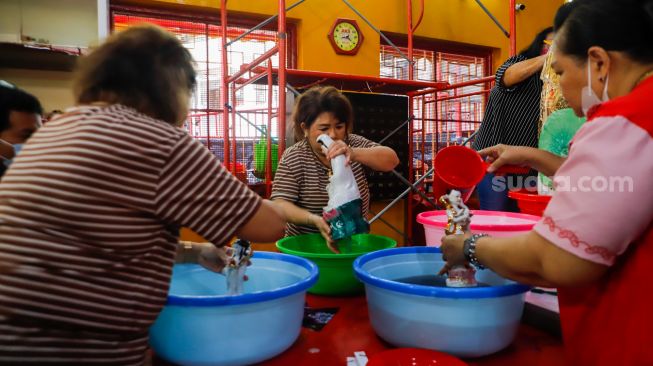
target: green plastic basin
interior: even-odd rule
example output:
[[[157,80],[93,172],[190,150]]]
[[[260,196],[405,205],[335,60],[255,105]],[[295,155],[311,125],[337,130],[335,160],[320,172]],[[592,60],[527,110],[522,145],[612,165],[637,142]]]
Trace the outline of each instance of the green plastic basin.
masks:
[[[356,279],[353,270],[353,261],[361,255],[373,251],[396,247],[396,241],[383,236],[368,234],[357,234],[346,240],[338,241],[338,247],[342,253],[336,254],[330,251],[326,245],[325,241],[320,234],[306,234],[282,239],[276,243],[277,248],[283,253],[299,256],[311,260],[319,267],[319,277],[317,283],[307,291],[310,293],[324,295],[348,295],[363,292],[363,284]]]

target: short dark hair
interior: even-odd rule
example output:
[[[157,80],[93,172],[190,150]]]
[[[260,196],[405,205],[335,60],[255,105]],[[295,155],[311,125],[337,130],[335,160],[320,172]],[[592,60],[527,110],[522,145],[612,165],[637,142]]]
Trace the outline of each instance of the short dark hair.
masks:
[[[192,56],[175,36],[156,26],[150,25],[142,25],[129,28],[113,35],[103,44],[80,61],[73,90],[78,104],[98,102],[117,103],[136,109],[140,112],[172,124],[178,124],[184,117],[180,113],[187,102],[187,95],[183,92],[191,92],[196,84],[196,73],[194,69]]]
[[[543,44],[549,34],[553,32],[553,27],[548,27],[538,33],[535,37],[531,44],[520,52],[520,55],[524,56],[528,59],[534,58],[541,55],[543,47]]]
[[[292,120],[294,124],[294,132],[295,140],[299,141],[304,138],[301,124],[304,123],[307,129],[310,127],[321,113],[328,112],[332,113],[337,120],[346,124],[349,133],[353,126],[353,108],[348,98],[334,87],[330,86],[317,86],[311,88],[302,94],[297,100],[295,104],[292,116]]]
[[[23,90],[14,87],[0,86],[0,132],[9,129],[10,125],[9,120],[10,112],[15,111],[38,114],[43,114],[43,109],[38,99],[34,96]]]
[[[562,27],[557,43],[561,52],[584,61],[587,57],[587,50],[593,46],[598,46],[608,51],[624,52],[628,57],[637,62],[646,63],[653,62],[653,0],[578,0],[578,4]]]
[[[578,1],[574,1],[572,2],[568,2],[559,7],[554,17],[553,29],[556,33],[561,28],[566,20],[578,4]]]

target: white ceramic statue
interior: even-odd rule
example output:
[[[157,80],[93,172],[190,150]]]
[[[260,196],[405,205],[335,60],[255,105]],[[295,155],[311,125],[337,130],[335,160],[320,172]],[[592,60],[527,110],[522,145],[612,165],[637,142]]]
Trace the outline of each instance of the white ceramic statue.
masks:
[[[458,190],[453,190],[448,194],[440,197],[439,202],[444,205],[447,213],[448,222],[445,231],[445,235],[462,235],[469,230],[472,215],[467,206],[463,203],[461,194]],[[470,266],[463,266],[459,265],[452,268],[448,271],[447,276],[446,283],[448,287],[472,287],[477,286],[477,282],[475,278],[475,269]]]
[[[452,190],[449,194],[445,195],[440,198],[440,202],[444,204],[446,208],[448,219],[448,224],[444,232],[448,235],[462,235],[468,230],[471,222],[471,214],[467,206],[462,201],[461,193],[456,190]]]
[[[228,295],[238,295],[243,293],[243,286],[245,279],[245,273],[250,259],[252,255],[252,250],[249,242],[245,240],[239,239],[232,246],[233,252],[228,265],[223,269],[226,279]]]

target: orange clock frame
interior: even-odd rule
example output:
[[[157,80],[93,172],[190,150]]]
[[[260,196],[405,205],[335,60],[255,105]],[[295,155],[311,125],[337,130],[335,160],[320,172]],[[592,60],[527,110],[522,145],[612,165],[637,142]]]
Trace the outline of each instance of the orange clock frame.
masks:
[[[364,39],[363,34],[360,28],[355,20],[351,19],[341,18],[337,18],[334,22],[327,36],[333,48],[337,54],[344,55],[348,55],[352,56],[357,54],[359,49],[362,44]],[[359,41],[353,49],[349,50],[344,50],[339,47],[334,39],[333,35],[336,28],[340,23],[349,23],[355,28],[358,33],[358,37]]]

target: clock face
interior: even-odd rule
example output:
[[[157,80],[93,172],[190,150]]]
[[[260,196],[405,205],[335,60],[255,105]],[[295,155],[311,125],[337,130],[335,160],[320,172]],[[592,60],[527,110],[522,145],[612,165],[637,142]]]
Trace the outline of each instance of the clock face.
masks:
[[[357,28],[352,24],[348,22],[340,22],[334,27],[332,36],[336,46],[344,51],[351,51],[355,49],[358,45],[360,41],[360,36]]]

